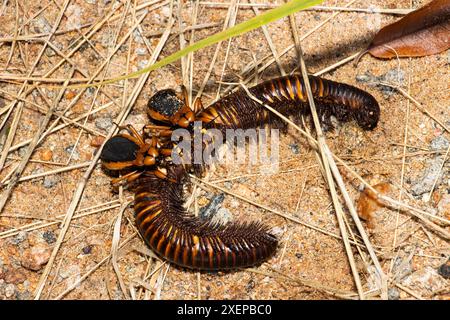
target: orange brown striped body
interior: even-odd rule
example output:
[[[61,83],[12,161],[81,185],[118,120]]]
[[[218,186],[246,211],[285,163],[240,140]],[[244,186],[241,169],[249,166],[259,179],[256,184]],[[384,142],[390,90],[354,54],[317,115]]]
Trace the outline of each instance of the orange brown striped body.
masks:
[[[341,122],[355,120],[360,127],[366,130],[371,130],[377,125],[380,114],[380,108],[375,98],[368,93],[351,85],[340,83],[314,76],[309,76],[309,78],[319,117],[323,124],[330,125],[330,117],[334,116]],[[204,128],[233,129],[245,129],[259,127],[269,124],[273,127],[284,126],[283,122],[275,115],[250,97],[245,90],[241,89],[220,99],[195,115],[196,120],[202,121]],[[310,113],[305,86],[301,75],[291,75],[268,80],[248,89],[250,93],[263,102],[286,116],[297,116]]]
[[[257,265],[268,259],[276,251],[277,239],[267,231],[266,227],[259,223],[215,225],[196,217],[188,215],[183,206],[183,183],[186,173],[182,167],[170,167],[167,174],[170,179],[162,180],[151,174],[144,174],[136,181],[135,202],[135,212],[136,222],[139,232],[153,251],[163,258],[179,266],[197,270],[224,270]]]
[[[158,124],[162,122],[163,126],[148,126],[155,127],[153,134],[170,143],[170,137],[173,131],[180,128],[184,128],[188,130],[193,140],[195,140],[194,122],[200,122],[204,138],[209,135],[209,129],[217,129],[221,131],[223,140],[227,135],[226,130],[231,129],[239,129],[243,130],[263,127],[267,125],[271,128],[287,129],[287,123],[255,100],[253,100],[243,88],[220,99],[203,110],[201,99],[196,99],[193,104],[194,114],[187,104],[187,90],[183,87],[183,93],[180,97],[174,90],[160,90],[149,100],[147,112],[150,118]],[[333,127],[331,117],[335,117],[340,122],[355,120],[360,127],[365,130],[371,130],[375,128],[380,116],[380,108],[375,98],[367,92],[353,86],[313,76],[309,76],[312,91],[319,119],[325,130]],[[264,104],[268,105],[285,116],[297,118],[310,113],[305,86],[301,75],[289,75],[265,81],[249,89],[250,93]],[[220,144],[225,142],[212,139],[203,139],[202,145],[203,150],[214,142]],[[198,175],[203,169],[194,164],[194,170]],[[192,156],[187,158],[192,160]]]

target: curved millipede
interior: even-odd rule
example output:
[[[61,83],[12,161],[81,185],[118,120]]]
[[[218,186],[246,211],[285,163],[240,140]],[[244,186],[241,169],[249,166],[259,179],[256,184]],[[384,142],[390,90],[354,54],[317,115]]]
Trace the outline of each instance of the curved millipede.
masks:
[[[143,174],[136,182],[135,201],[134,206],[136,223],[140,233],[152,250],[165,259],[179,266],[199,270],[225,270],[258,265],[274,254],[278,243],[276,237],[267,232],[267,227],[259,223],[238,224],[234,223],[219,226],[187,214],[183,207],[183,181],[186,176],[186,171],[180,166],[169,168],[167,175],[169,179],[163,180],[152,174]]]

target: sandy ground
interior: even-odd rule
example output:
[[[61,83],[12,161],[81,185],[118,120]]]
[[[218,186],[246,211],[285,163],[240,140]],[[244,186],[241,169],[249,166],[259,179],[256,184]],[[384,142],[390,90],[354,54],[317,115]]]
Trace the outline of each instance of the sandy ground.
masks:
[[[116,272],[109,257],[112,249],[114,225],[120,213],[120,207],[133,195],[126,190],[119,194],[110,187],[110,179],[97,164],[88,179],[75,214],[58,250],[40,298],[93,299],[330,299],[341,297],[357,298],[356,285],[340,235],[335,211],[315,154],[298,132],[291,129],[280,137],[280,169],[275,174],[260,166],[217,166],[209,170],[205,180],[271,209],[265,210],[226,193],[220,211],[227,219],[238,221],[260,220],[271,227],[282,243],[275,256],[260,267],[230,273],[200,274],[175,268],[155,259],[135,233],[132,207],[125,210],[120,227],[120,246]],[[22,110],[12,146],[32,138],[36,133],[48,107],[54,105],[57,114],[77,121],[49,135],[38,145],[22,175],[26,177],[63,168],[68,170],[29,179],[16,185],[0,216],[0,299],[32,299],[61,231],[61,224],[86,169],[96,152],[96,146],[108,133],[136,84],[136,80],[123,81],[97,89],[91,87],[78,98],[79,90],[66,90],[58,100],[59,91],[43,85],[31,89],[20,80],[0,81],[1,142],[4,155],[8,135],[14,127],[14,119]],[[380,102],[382,113],[378,127],[373,132],[364,132],[352,122],[326,134],[329,147],[370,184],[387,181],[391,186],[389,196],[444,219],[450,219],[450,177],[447,151],[450,135],[437,121],[450,128],[449,97],[449,54],[445,52],[431,57],[383,61],[365,54],[358,64],[348,63],[324,74],[326,78],[355,85],[370,92]],[[0,73],[24,77],[34,68],[32,77],[70,78],[75,66],[75,77],[92,77],[101,66],[98,78],[109,77],[140,69],[148,62],[169,22],[170,2],[83,0],[62,1],[38,1],[3,1],[0,7]],[[410,213],[381,208],[374,215],[371,228],[363,222],[388,281],[389,299],[450,299],[449,275],[443,266],[449,258],[449,242]],[[294,14],[300,38],[312,31],[301,43],[309,73],[317,72],[363,49],[379,28],[400,18],[392,14],[314,10]],[[270,48],[261,28],[222,44],[203,93],[203,101],[206,106],[229,86],[219,81],[237,81],[245,67],[264,58],[262,65],[294,43],[289,19],[283,19],[267,26],[274,53]],[[185,69],[179,61],[152,73],[124,122],[140,127],[146,123],[145,107],[147,99],[158,90],[175,87],[184,81],[196,94],[207,75],[216,47],[212,46],[193,54],[192,69]],[[194,25],[199,29],[172,34],[164,44],[160,57],[168,56],[193,38],[198,40],[221,30],[231,3],[219,6],[201,2],[195,15],[196,2],[175,1],[173,32]],[[364,292],[372,298],[380,298],[379,283],[365,245],[352,248]],[[258,73],[258,80],[280,75],[280,68],[290,73],[298,66],[295,48]],[[428,1],[355,1],[350,8],[417,8]],[[28,150],[25,146],[9,153],[0,174],[3,183]],[[208,188],[194,190],[194,209],[206,205],[219,191]],[[361,183],[342,167],[341,171],[351,196],[356,201],[360,195]],[[426,114],[397,91],[374,85],[378,81],[387,81],[404,89],[424,107]],[[63,8],[65,14],[56,30],[65,31],[52,37],[49,43],[60,52],[49,49],[35,62]],[[236,23],[255,15],[251,8],[240,6]],[[324,1],[324,6],[343,7],[348,1]],[[357,236],[357,231],[351,218],[347,215],[347,227]],[[95,24],[99,29],[77,47]],[[9,108],[19,95],[24,102]],[[24,36],[14,42],[4,39],[16,35]],[[297,222],[276,215],[274,211],[286,214]],[[45,74],[61,61],[60,66],[50,75]],[[79,118],[84,114],[101,107],[101,111]],[[437,177],[438,181],[429,199],[429,193]],[[124,42],[111,57],[119,40]],[[448,223],[440,226],[449,232]],[[121,289],[118,274],[124,285]]]

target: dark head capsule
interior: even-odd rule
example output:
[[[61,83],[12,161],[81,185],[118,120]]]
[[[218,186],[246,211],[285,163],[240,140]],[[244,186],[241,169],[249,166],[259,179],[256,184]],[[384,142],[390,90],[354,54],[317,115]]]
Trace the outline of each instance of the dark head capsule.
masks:
[[[168,89],[159,91],[151,97],[149,101],[147,106],[150,111],[156,112],[165,117],[169,117],[173,116],[181,109],[184,104],[178,97],[176,93],[173,89]]]
[[[114,136],[108,140],[105,144],[101,154],[100,159],[104,162],[120,162],[131,161],[135,160],[137,153],[139,149],[139,146],[131,140],[121,136]]]

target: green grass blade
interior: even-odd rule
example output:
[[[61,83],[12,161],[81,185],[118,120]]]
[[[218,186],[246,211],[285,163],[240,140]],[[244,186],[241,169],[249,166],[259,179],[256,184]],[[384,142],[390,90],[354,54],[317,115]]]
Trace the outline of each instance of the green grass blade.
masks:
[[[121,80],[133,78],[145,73],[152,71],[171,63],[192,52],[198,51],[203,48],[228,39],[245,33],[260,27],[269,23],[287,16],[296,12],[321,3],[324,0],[293,0],[277,8],[273,9],[228,29],[201,40],[183,49],[178,51],[147,67],[129,74],[101,82],[85,85],[74,85],[68,87],[79,88],[102,85],[113,83]]]

